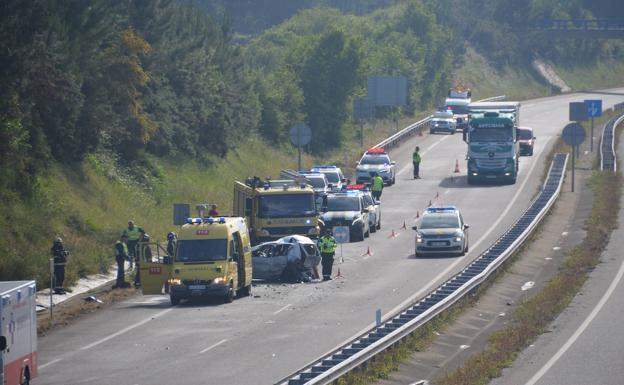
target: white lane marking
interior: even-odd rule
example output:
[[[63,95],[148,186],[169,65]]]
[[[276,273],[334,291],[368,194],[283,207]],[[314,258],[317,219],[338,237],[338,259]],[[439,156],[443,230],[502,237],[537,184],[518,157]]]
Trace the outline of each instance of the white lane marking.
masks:
[[[274,312],[273,314],[276,315],[292,306],[292,304],[288,304],[286,305],[280,309]]]
[[[533,175],[533,171],[538,162],[535,161],[528,172],[525,175],[525,179],[499,218],[492,225],[471,248],[475,249],[480,244],[494,231],[507,213],[514,205],[529,179],[528,175]],[[412,304],[424,294],[431,290],[430,285],[423,288],[385,314],[395,314],[409,305]],[[439,274],[430,281],[433,285],[446,276],[450,272],[455,269],[457,265],[463,262],[463,258],[459,258]],[[344,341],[351,341],[375,325],[375,323],[371,323],[363,329],[358,332],[351,337]],[[552,137],[544,142],[544,148],[547,148],[548,143],[552,140]],[[345,344],[344,342],[336,346],[336,349]]]
[[[201,354],[202,354],[228,341],[227,339],[224,339],[210,346],[199,352]]]
[[[624,263],[623,261],[615,278],[610,285],[608,289],[604,294],[598,303],[576,331],[557,352],[525,385],[533,385],[555,364],[580,336],[597,315],[613,293],[624,275]]]
[[[61,358],[57,358],[59,359],[56,359],[47,363],[40,365],[38,365],[38,369],[41,370],[48,366],[52,365],[56,363],[57,363],[63,359]]]
[[[445,140],[451,136],[445,136],[438,141],[434,143],[425,150],[421,152],[422,157],[423,156],[434,148]],[[403,174],[409,170],[411,170],[413,166],[412,164],[406,164],[404,167],[399,170],[398,175],[399,175]]]
[[[92,343],[79,349],[82,350],[86,350],[105,342],[116,337],[126,333],[131,330],[135,329],[135,328],[145,324],[152,320],[169,312],[175,308],[171,307],[160,312],[144,320],[129,326],[119,331],[99,340]]]

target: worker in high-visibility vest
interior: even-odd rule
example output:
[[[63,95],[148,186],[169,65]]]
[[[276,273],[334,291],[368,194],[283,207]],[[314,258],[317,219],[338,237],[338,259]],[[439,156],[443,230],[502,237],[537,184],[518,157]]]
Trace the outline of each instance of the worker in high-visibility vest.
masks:
[[[420,179],[419,172],[420,165],[421,161],[421,156],[419,152],[419,147],[417,146],[414,151],[412,156],[413,160],[413,178],[416,179]]]
[[[384,185],[383,178],[380,176],[375,172],[374,172],[372,177],[371,184],[371,191],[372,195],[375,200],[379,200],[381,196]]]
[[[125,233],[127,237],[128,259],[130,264],[130,268],[132,269],[134,261],[137,244],[140,240],[143,229],[140,227],[135,225],[134,221],[130,220],[129,219],[128,226],[124,231],[124,235]]]
[[[321,254],[321,259],[323,279],[325,281],[331,280],[331,275],[334,259],[335,251],[337,244],[335,238],[332,236],[331,229],[326,229],[324,235],[319,239],[318,244],[319,249]]]

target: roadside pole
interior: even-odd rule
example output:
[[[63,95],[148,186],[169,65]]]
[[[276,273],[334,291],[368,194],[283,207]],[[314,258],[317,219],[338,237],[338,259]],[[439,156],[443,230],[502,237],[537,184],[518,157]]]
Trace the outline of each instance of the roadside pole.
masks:
[[[54,258],[50,258],[50,288],[49,305],[50,321],[52,324],[53,310],[53,293],[55,276],[54,275]]]

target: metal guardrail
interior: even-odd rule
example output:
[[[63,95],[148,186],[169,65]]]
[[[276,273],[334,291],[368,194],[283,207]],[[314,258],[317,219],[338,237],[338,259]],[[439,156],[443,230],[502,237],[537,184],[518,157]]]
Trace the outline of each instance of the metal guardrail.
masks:
[[[568,157],[568,154],[555,154],[547,178],[539,194],[514,224],[485,251],[462,271],[448,280],[426,296],[414,304],[392,316],[380,325],[365,332],[350,342],[338,348],[277,383],[281,385],[309,385],[328,384],[363,364],[410,334],[415,330],[455,303],[465,295],[473,291],[480,285],[502,264],[512,255],[531,233],[550,209],[561,190]]]
[[[407,138],[413,135],[418,132],[424,128],[428,128],[433,115],[429,115],[429,116],[406,127],[388,138],[371,147],[374,148],[391,148],[399,144]],[[506,97],[505,95],[496,96],[484,99],[478,100],[478,102],[484,102],[504,100]]]
[[[615,148],[615,129],[624,119],[624,112],[620,112],[620,113],[607,122],[604,127],[601,138],[600,153],[600,157],[601,161],[600,166],[601,171],[609,170],[612,171],[617,171],[617,162]],[[613,106],[613,111],[621,111],[624,107],[624,102]]]

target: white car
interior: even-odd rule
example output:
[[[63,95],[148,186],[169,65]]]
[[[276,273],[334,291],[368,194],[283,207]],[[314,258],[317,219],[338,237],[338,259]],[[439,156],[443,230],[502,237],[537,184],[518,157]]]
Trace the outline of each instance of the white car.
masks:
[[[455,134],[457,127],[457,123],[454,117],[452,112],[448,111],[439,111],[435,112],[430,122],[430,132],[431,134],[439,132],[447,132],[451,134]]]
[[[328,195],[326,201],[326,206],[324,206],[320,217],[324,224],[324,228],[331,229],[338,226],[345,226],[349,228],[350,236],[350,241],[362,241],[370,235],[370,229],[369,210],[364,200],[364,194],[360,191],[349,191],[341,193],[333,193]]]
[[[416,231],[415,244],[415,257],[433,254],[454,254],[463,256],[469,249],[468,229],[469,227],[464,221],[460,212],[455,206],[447,206],[443,207],[429,207],[423,214],[418,225],[411,227]]]
[[[391,160],[387,152],[382,148],[372,148],[366,151],[356,166],[356,184],[370,184],[373,176],[375,173],[382,177],[385,185],[391,185],[395,183],[396,177],[395,168],[396,162]]]
[[[323,173],[326,177],[330,187],[330,191],[341,191],[343,188],[343,186],[346,186],[347,180],[339,167],[332,165],[313,165],[310,171],[317,173]]]
[[[307,237],[299,235],[294,235],[281,238],[276,241],[262,243],[252,248],[252,264],[253,278],[269,281],[280,280],[290,282],[308,281],[315,278],[315,269],[319,264],[321,259],[319,250],[315,242]]]
[[[347,191],[355,190],[359,190],[363,193],[364,205],[368,209],[369,225],[370,232],[374,233],[381,228],[381,202],[374,199],[370,190],[367,186],[363,185],[347,185]]]

